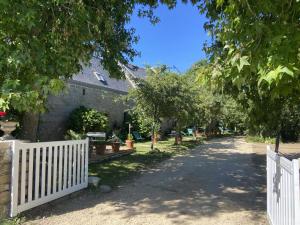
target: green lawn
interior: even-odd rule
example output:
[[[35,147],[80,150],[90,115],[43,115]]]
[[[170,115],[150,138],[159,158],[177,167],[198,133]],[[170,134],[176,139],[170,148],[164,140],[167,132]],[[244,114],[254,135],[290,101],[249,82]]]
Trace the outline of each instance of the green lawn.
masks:
[[[136,151],[135,153],[111,161],[94,164],[89,165],[89,175],[101,177],[101,184],[106,184],[114,187],[118,185],[122,182],[126,181],[132,178],[143,170],[148,168],[154,165],[175,155],[181,154],[185,154],[187,150],[199,145],[202,141],[196,141],[189,137],[184,137],[182,145],[174,145],[174,138],[171,138],[165,141],[161,141],[155,145],[155,151],[150,152],[150,142],[135,143]]]
[[[275,138],[271,138],[267,137],[265,138],[258,136],[253,136],[247,135],[245,139],[247,141],[245,142],[254,143],[262,143],[271,144],[275,144]]]

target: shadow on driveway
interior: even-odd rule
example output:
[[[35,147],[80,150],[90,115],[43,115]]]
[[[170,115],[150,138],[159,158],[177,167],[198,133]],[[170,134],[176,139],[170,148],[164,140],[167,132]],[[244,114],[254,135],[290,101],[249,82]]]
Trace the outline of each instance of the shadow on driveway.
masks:
[[[25,213],[26,218],[39,224],[50,224],[67,221],[65,224],[88,223],[88,217],[98,220],[100,224],[113,224],[106,221],[114,220],[122,224],[122,220],[127,221],[136,217],[145,217],[143,221],[153,220],[153,224],[159,224],[159,215],[173,224],[197,224],[197,220],[202,217],[214,217],[226,213],[232,213],[249,211],[248,219],[253,221],[264,220],[266,201],[265,155],[252,153],[241,139],[224,138],[222,139],[214,139],[190,151],[188,155],[173,158],[146,172],[133,181],[108,194],[102,194],[96,191],[89,190],[85,191],[75,198],[62,201],[58,200]],[[46,216],[44,220],[38,219]]]

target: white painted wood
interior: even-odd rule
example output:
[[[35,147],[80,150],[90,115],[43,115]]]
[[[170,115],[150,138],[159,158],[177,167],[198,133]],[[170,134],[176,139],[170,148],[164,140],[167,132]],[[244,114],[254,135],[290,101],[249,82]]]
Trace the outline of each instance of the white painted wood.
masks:
[[[58,148],[57,150],[58,146],[56,145],[55,144],[53,151],[54,151],[53,155],[54,153],[53,164],[53,178],[52,176],[53,180],[53,194],[57,192],[57,169],[58,153],[57,155]]]
[[[72,172],[72,186],[76,185],[76,161],[77,163],[76,154],[76,146],[78,145],[74,144],[73,147],[73,153],[72,151],[73,155],[73,159]]]
[[[19,205],[17,209],[17,214],[14,215],[16,215],[19,213],[24,211],[35,207],[46,203],[62,197],[64,196],[80,190],[86,188],[84,184],[76,186],[74,186],[64,191],[59,192],[54,195],[53,194],[45,197],[43,198],[41,198],[36,201],[34,201],[30,204]]]
[[[80,150],[81,156],[81,177],[80,184],[84,183],[84,144],[80,144],[81,148]]]
[[[81,162],[80,157],[80,144],[77,144],[77,178],[76,183],[77,185],[80,184],[80,166]]]
[[[294,213],[293,211],[295,218],[295,224],[299,225],[300,223],[300,194],[299,177],[299,164],[298,160],[295,159],[292,161],[293,165],[293,177],[294,195]]]
[[[89,146],[89,142],[88,138],[86,138],[84,144],[85,148],[84,152],[85,162],[84,168],[85,166],[85,174],[84,179],[85,187],[89,186],[88,185],[88,158]]]
[[[41,197],[43,198],[45,195],[45,191],[46,183],[45,185],[46,171],[46,149],[45,147],[41,147],[42,155],[42,167],[41,182],[42,180],[41,187]]]
[[[19,169],[19,151],[18,141],[13,141],[12,146],[12,170],[11,195],[11,207],[10,216],[12,217],[17,215],[18,201],[18,189],[19,179],[18,181],[19,175],[18,177]]]
[[[48,177],[47,184],[47,195],[50,195],[51,194],[52,180],[52,158],[53,146],[49,146],[48,149],[48,174],[47,179]]]
[[[83,140],[56,142],[24,143],[18,141],[14,141],[12,147],[12,183],[11,206],[10,216],[15,216],[21,212],[45,203],[61,197],[84,188],[88,186],[88,157],[88,139]],[[20,163],[20,153],[22,157],[22,159]],[[34,199],[32,194],[34,191]],[[29,155],[27,158],[27,151]],[[19,185],[21,185],[20,190]]]
[[[68,162],[69,160],[68,165],[68,188],[72,187],[71,186],[72,174],[72,152],[73,146],[71,143],[69,146],[69,153]]]
[[[277,154],[268,146],[267,151],[267,214],[270,225],[300,225],[300,197],[299,174],[299,164],[298,160],[291,161],[284,157]]]
[[[64,150],[64,170],[63,175],[64,173],[63,180],[64,178],[63,183],[63,189],[64,191],[67,187],[67,174],[68,176],[67,171],[68,173],[67,167],[68,169],[67,164],[68,161],[67,160],[68,154],[67,156],[68,152],[68,145],[65,145]]]

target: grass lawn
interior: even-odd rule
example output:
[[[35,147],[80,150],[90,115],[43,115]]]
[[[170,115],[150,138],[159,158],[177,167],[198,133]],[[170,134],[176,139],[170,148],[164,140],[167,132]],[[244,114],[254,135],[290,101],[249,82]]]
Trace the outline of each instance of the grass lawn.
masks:
[[[275,138],[271,138],[267,137],[265,138],[258,136],[251,136],[247,135],[245,138],[246,142],[253,143],[260,143],[271,144],[275,144]]]
[[[21,218],[17,217],[9,219],[0,218],[0,225],[18,225],[23,224],[21,223],[25,221]]]
[[[129,180],[142,171],[154,165],[175,155],[187,153],[186,152],[190,149],[200,144],[203,141],[196,141],[189,137],[184,137],[181,145],[174,145],[174,138],[171,138],[165,141],[158,142],[155,146],[155,150],[151,152],[150,149],[150,141],[146,142],[139,143],[135,143],[136,152],[130,155],[125,156],[111,161],[94,164],[89,165],[89,175],[101,177],[100,183],[108,185],[115,187],[125,181]]]

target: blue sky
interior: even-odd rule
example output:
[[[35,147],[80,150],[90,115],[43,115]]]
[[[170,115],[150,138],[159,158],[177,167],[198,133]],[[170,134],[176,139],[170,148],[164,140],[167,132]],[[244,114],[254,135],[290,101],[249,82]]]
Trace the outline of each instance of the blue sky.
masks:
[[[129,26],[136,28],[136,33],[140,38],[139,43],[133,47],[141,53],[140,57],[136,57],[133,63],[139,66],[165,64],[171,67],[176,66],[180,72],[186,71],[192,64],[201,59],[205,58],[205,54],[202,49],[204,41],[209,40],[209,38],[203,28],[203,25],[206,20],[205,16],[200,14],[196,7],[195,7],[190,4],[185,4],[179,3],[175,9],[171,10],[164,6],[160,6],[155,10],[155,14],[160,18],[160,22],[156,25],[152,25],[147,18],[140,18],[134,15]]]

